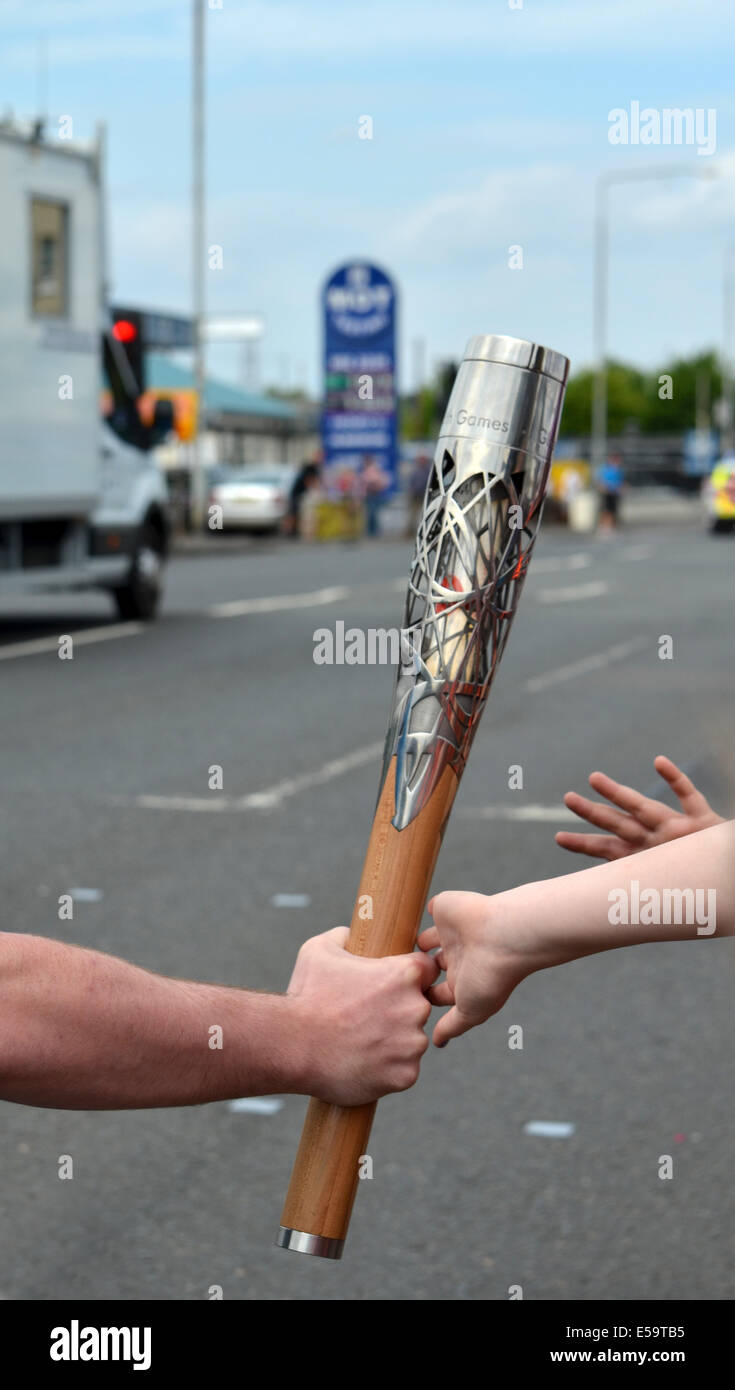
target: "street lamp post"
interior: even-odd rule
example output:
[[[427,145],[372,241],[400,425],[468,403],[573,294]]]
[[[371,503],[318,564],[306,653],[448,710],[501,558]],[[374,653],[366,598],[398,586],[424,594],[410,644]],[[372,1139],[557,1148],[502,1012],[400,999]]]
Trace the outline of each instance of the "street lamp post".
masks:
[[[205,411],[204,319],[206,310],[205,297],[205,192],[204,169],[204,88],[205,44],[205,19],[204,0],[194,0],[192,38],[192,277],[193,303],[194,379],[197,403],[196,427],[192,443],[191,496],[191,519],[194,530],[201,529],[204,517],[204,484],[202,446],[202,429]]]
[[[731,453],[733,449],[735,417],[735,375],[733,369],[733,330],[735,318],[735,288],[733,284],[733,267],[735,263],[735,242],[731,242],[725,247],[723,282],[723,333],[722,356],[722,403],[720,423],[721,427],[721,442],[720,451],[723,456]]]
[[[606,172],[598,176],[595,187],[595,247],[593,313],[593,346],[595,366],[592,419],[592,465],[595,470],[605,462],[607,451],[607,421],[608,411],[606,366],[608,323],[610,244],[608,192],[612,184],[684,177],[715,177],[717,172],[709,165],[700,166],[688,164],[661,166],[617,172]]]

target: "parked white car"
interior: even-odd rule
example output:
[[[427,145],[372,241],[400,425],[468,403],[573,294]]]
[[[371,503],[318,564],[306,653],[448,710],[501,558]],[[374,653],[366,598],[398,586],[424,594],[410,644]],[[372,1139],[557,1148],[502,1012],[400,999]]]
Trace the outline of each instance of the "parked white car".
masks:
[[[240,469],[224,468],[215,470],[210,480],[209,507],[221,507],[221,529],[242,529],[263,533],[280,529],[283,519],[288,514],[290,493],[296,474],[296,468],[290,465],[249,465]]]

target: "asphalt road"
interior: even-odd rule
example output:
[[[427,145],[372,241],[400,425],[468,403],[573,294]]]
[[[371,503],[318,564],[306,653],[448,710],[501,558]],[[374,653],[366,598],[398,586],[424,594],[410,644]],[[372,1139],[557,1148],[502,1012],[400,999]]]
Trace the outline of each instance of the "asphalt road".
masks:
[[[503,1300],[520,1283],[526,1299],[728,1299],[734,1296],[733,956],[729,942],[695,942],[610,953],[530,978],[492,1022],[426,1059],[418,1086],[381,1104],[371,1143],[375,1178],[361,1184],[345,1258],[338,1265],[279,1251],[272,1246],[306,1102],[289,1096],[274,1114],[233,1113],[226,1104],[158,1112],[70,1113],[1,1105],[2,1298],[205,1299],[217,1283],[227,1299]],[[5,926],[96,946],[166,973],[273,989],[285,989],[298,944],[308,934],[349,919],[377,786],[378,761],[370,751],[352,768],[338,761],[383,739],[393,674],[382,666],[315,666],[313,631],[342,619],[350,627],[398,626],[408,558],[403,542],[326,548],[267,542],[222,556],[199,555],[173,561],[163,618],[144,631],[118,629],[103,596],[38,599],[0,608]],[[545,531],[447,836],[434,884],[488,891],[569,871],[575,864],[552,840],[562,795],[598,766],[650,792],[658,751],[679,759],[723,811],[733,800],[735,653],[731,634],[735,543],[677,524],[639,528],[606,541]],[[73,662],[25,644],[103,625],[110,639],[77,646]],[[77,888],[97,890],[76,904],[73,924],[57,920],[57,895]],[[567,1138],[533,1138],[523,1127],[534,1120],[573,1124]],[[254,598],[311,594],[303,605],[252,611]],[[274,906],[277,894],[309,895],[306,908]],[[224,767],[224,792],[208,792],[207,769]],[[74,1181],[57,1178],[60,1154],[74,1156]],[[507,768],[521,763],[524,790],[509,791]],[[658,1178],[659,1155],[674,1156],[674,1180]],[[508,1028],[523,1025],[524,1050],[508,1048]],[[674,660],[659,660],[658,638],[673,636]],[[243,600],[249,611],[216,609]],[[259,804],[242,800],[277,788]]]

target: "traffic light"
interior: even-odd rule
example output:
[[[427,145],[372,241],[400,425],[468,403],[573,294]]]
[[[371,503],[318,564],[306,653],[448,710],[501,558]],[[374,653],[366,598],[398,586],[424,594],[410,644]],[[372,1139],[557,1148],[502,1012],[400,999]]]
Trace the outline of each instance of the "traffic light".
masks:
[[[146,387],[145,372],[145,346],[143,330],[143,314],[137,310],[115,307],[111,310],[110,345],[111,355],[116,362],[117,374],[128,375],[125,371],[125,363],[132,374],[133,381],[127,383],[128,389],[127,394],[142,395]]]
[[[112,329],[113,336],[118,341],[127,344],[135,340],[138,336],[138,327],[128,319],[122,318],[115,322]]]

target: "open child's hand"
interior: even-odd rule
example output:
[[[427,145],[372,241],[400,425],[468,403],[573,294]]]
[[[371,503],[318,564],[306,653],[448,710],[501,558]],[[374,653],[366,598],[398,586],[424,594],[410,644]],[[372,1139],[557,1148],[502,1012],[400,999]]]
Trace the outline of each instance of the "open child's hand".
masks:
[[[572,791],[567,793],[564,798],[566,806],[582,819],[608,833],[602,835],[564,831],[556,832],[556,842],[564,849],[611,861],[659,845],[720,823],[724,820],[713,809],[687,776],[668,757],[658,756],[654,761],[655,769],[677,796],[682,810],[676,810],[659,801],[651,799],[598,771],[592,773],[589,778],[590,785],[612,805],[592,801]]]

